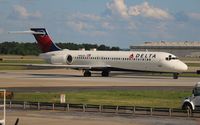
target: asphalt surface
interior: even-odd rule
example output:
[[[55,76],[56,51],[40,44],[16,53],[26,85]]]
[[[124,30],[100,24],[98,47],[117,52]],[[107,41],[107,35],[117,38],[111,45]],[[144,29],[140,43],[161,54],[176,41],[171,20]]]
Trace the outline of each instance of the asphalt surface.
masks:
[[[7,111],[7,116],[6,121],[7,119],[7,125],[13,125],[18,117],[19,119],[19,125],[42,125],[46,124],[51,125],[67,125],[65,124],[74,125],[199,125],[200,121],[199,119],[184,118],[180,118],[174,117],[176,118],[164,117],[155,117],[145,116],[141,117],[133,116],[122,116],[110,114],[105,114],[99,113],[101,114],[95,113],[75,113],[67,112],[47,111],[32,111],[26,112],[28,111],[21,111],[14,110],[10,111]]]
[[[100,74],[95,74],[91,77],[83,77],[81,71],[68,70],[62,69],[57,70],[27,70],[5,71],[0,71],[0,88],[5,88],[12,91],[53,91],[88,90],[111,90],[115,89],[120,90],[147,90],[151,89],[160,90],[191,90],[196,83],[200,81],[200,78],[196,77],[179,77],[179,79],[174,79],[170,76],[156,76],[140,74],[115,74],[110,77],[101,77]]]

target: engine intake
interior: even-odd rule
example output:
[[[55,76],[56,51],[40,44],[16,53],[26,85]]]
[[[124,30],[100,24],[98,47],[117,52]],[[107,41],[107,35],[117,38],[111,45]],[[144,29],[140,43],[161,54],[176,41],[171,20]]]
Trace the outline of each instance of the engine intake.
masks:
[[[67,55],[66,58],[66,63],[70,65],[70,63],[71,65],[73,61],[73,57],[71,55]]]
[[[55,55],[57,56],[52,56],[51,59],[51,64],[68,64],[69,65],[73,63],[73,57],[70,55]]]

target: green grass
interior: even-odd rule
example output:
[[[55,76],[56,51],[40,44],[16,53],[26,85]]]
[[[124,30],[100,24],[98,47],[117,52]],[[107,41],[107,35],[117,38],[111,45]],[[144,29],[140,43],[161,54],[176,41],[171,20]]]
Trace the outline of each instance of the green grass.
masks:
[[[200,58],[196,57],[181,57],[180,60],[185,61],[200,61]]]
[[[185,73],[184,74],[180,74],[181,77],[200,77],[200,74],[196,74],[192,73],[194,74],[188,73],[190,74]]]
[[[159,107],[163,107],[176,108],[180,107],[181,103],[182,100],[186,97],[190,96],[192,92],[188,91],[177,91],[167,90],[163,91],[159,90],[111,90],[107,91],[106,90],[102,91],[75,91],[65,92],[67,102],[72,103],[94,104],[111,105],[115,105],[136,106],[142,106]],[[47,102],[59,102],[59,99],[60,93],[15,93],[14,98],[14,100],[26,101]]]
[[[187,66],[192,67],[200,67],[200,63],[187,63],[186,62]]]
[[[26,70],[29,69],[23,66],[4,66],[0,64],[0,70]]]
[[[34,55],[25,55],[27,56],[19,55],[0,55],[0,59],[39,59],[38,56]]]
[[[29,64],[42,64],[46,62],[41,59],[14,59],[10,60],[12,59],[8,59],[6,60],[0,61],[0,65],[2,63],[16,63]]]
[[[0,61],[0,70],[25,70],[30,69],[25,66],[9,66],[5,64],[10,64],[8,63],[13,64],[43,64],[46,62],[44,60],[40,59],[5,59],[2,61]]]

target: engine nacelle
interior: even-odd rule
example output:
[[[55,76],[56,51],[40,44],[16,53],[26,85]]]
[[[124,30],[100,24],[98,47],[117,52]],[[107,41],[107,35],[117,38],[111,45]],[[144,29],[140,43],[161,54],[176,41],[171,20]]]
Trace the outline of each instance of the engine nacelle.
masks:
[[[73,57],[70,55],[54,55],[56,56],[52,56],[51,59],[51,64],[68,64],[68,65],[72,64],[73,60]]]

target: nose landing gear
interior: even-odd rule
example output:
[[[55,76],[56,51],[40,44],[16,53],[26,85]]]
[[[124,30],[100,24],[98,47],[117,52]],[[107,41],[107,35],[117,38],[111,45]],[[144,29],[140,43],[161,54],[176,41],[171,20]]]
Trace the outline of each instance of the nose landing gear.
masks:
[[[173,79],[178,79],[179,73],[173,73]]]

